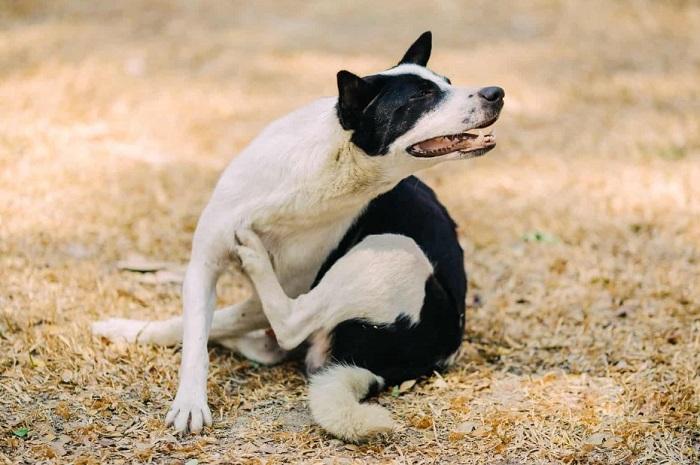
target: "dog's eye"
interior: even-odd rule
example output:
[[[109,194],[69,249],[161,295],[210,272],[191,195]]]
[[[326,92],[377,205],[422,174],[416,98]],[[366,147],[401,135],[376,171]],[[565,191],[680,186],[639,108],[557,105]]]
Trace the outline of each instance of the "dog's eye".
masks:
[[[412,96],[409,98],[412,100],[416,100],[434,96],[436,93],[435,89],[427,88],[426,89],[422,89],[420,90]]]

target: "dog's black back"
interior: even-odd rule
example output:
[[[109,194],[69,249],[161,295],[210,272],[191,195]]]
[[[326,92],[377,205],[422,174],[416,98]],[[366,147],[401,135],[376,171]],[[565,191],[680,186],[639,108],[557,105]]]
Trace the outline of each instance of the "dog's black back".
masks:
[[[365,237],[374,234],[399,234],[412,238],[424,252],[434,267],[434,272],[425,285],[425,297],[418,324],[412,326],[408,318],[400,317],[391,325],[376,325],[356,319],[346,321],[337,326],[331,334],[330,362],[347,363],[366,368],[385,379],[386,384],[393,385],[408,379],[430,374],[434,370],[443,368],[444,361],[457,350],[462,340],[466,289],[466,277],[463,261],[463,252],[458,242],[455,223],[430,188],[413,175],[402,181],[390,191],[374,199],[345,235],[338,246],[325,261],[314,282],[314,287],[332,265]]]

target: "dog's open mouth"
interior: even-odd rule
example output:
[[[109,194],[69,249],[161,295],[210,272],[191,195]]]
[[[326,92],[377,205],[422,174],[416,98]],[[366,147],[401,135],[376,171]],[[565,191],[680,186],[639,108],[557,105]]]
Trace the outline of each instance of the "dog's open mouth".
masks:
[[[496,146],[495,136],[492,132],[492,126],[496,119],[494,119],[478,127],[458,134],[446,135],[428,139],[412,145],[407,148],[408,153],[416,157],[428,158],[441,156],[456,152],[466,155],[470,158],[483,155]]]

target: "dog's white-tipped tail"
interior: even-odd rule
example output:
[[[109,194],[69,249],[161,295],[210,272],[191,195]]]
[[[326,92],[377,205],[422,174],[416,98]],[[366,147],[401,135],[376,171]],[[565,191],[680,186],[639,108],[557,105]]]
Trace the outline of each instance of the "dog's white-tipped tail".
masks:
[[[363,404],[359,401],[366,396],[372,387],[377,385],[381,388],[385,382],[382,378],[365,369],[354,366],[342,365],[335,365],[313,375],[310,381],[310,406],[313,418],[317,421],[320,426],[336,437],[355,442],[376,434],[393,430],[395,426],[390,414],[385,408],[375,404]]]

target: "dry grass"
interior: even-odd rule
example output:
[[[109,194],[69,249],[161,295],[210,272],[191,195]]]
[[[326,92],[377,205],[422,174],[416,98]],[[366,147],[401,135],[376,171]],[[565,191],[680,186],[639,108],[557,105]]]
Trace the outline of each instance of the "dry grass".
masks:
[[[700,395],[700,12],[696,1],[608,1],[459,2],[340,3],[138,1],[105,2],[0,0],[0,421],[0,457],[8,463],[178,463],[195,457],[201,463],[603,463],[688,464],[700,461],[697,417]],[[213,347],[209,389],[216,425],[200,437],[175,438],[161,423],[176,386],[178,350],[110,344],[90,336],[87,323],[107,315],[160,318],[180,312],[178,285],[143,283],[139,275],[117,270],[114,263],[132,252],[184,264],[196,219],[222,167],[266,122],[319,95],[334,94],[334,73],[341,68],[367,73],[392,65],[415,35],[431,27],[437,40],[432,66],[458,83],[501,84],[507,89],[507,105],[499,128],[500,146],[489,157],[424,173],[460,223],[471,282],[465,350],[456,367],[443,377],[424,381],[395,398],[388,392],[379,398],[405,426],[396,435],[356,447],[332,439],[311,423],[307,412],[305,383],[293,362],[268,370]],[[222,285],[222,301],[236,301],[248,290],[233,276]]]

